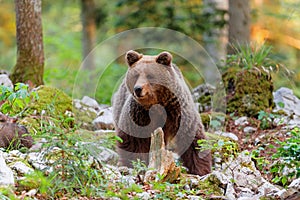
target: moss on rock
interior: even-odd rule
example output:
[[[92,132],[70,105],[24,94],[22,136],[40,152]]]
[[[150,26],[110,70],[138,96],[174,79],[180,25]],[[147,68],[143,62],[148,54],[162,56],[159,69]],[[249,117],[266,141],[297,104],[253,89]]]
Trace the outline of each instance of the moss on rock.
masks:
[[[19,123],[25,125],[30,133],[35,135],[42,132],[42,127],[50,126],[53,127],[59,127],[63,128],[68,127],[74,127],[74,120],[65,120],[73,116],[72,109],[72,99],[66,94],[62,91],[56,88],[44,85],[37,88],[36,91],[38,98],[30,102],[27,108],[24,110],[23,115],[24,118]]]
[[[44,85],[39,87],[38,87],[36,91],[38,95],[38,99],[31,102],[25,112],[25,115],[41,115],[41,114],[49,116],[54,116],[54,117],[58,115],[66,114],[67,111],[71,112],[72,110],[72,101],[71,97],[70,97],[62,91],[56,88],[50,86],[46,86]]]
[[[240,116],[256,116],[259,111],[269,109],[274,107],[273,96],[273,84],[272,79],[270,74],[262,69],[256,68],[248,70],[244,69],[242,70],[234,68],[229,68],[222,76],[223,81],[226,92],[227,108],[227,113],[234,113]]]

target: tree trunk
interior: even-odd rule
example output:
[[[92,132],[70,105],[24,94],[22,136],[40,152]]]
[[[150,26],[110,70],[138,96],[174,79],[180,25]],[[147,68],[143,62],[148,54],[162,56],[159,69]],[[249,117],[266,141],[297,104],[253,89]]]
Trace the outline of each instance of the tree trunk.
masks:
[[[43,38],[42,30],[41,7],[41,0],[15,0],[16,16],[16,23],[17,45],[17,62],[10,77],[14,83],[20,82],[27,83],[31,86],[43,85],[44,61]]]
[[[81,0],[81,10],[82,30],[82,38],[83,58],[83,68],[88,69],[95,69],[95,60],[94,55],[92,51],[96,44],[96,27],[95,4],[94,0]]]
[[[203,33],[203,39],[205,47],[208,53],[212,58],[215,63],[219,64],[221,60],[225,60],[226,58],[226,48],[228,41],[228,26],[225,26],[221,28],[219,27],[214,27],[207,30]],[[228,11],[228,0],[203,0],[204,9],[203,12],[216,16],[211,20],[217,21],[221,17],[217,15],[217,10],[221,10]]]
[[[227,53],[229,54],[233,54],[234,52],[232,45],[244,45],[250,42],[250,21],[251,23],[250,14],[250,2],[247,0],[229,0],[229,43],[227,47]]]

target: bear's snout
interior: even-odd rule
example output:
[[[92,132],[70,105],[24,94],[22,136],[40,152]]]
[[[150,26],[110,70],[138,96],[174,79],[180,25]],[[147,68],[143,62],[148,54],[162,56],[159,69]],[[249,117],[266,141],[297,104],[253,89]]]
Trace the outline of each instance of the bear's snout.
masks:
[[[142,92],[143,88],[140,86],[135,86],[134,88],[134,92],[136,97],[142,97]]]

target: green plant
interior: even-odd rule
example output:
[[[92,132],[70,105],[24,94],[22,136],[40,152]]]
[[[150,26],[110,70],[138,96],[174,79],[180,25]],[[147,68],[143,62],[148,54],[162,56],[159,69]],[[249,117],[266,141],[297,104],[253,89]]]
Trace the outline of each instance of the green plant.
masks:
[[[257,119],[260,120],[260,128],[264,130],[267,129],[275,127],[275,122],[273,121],[277,118],[279,118],[280,119],[278,124],[279,125],[283,123],[283,117],[278,114],[276,114],[264,111],[259,111]]]
[[[144,162],[139,159],[136,161],[132,161],[133,169],[133,173],[131,173],[135,176],[142,174],[144,174],[147,170],[148,168],[146,164],[144,163],[146,162]]]
[[[25,178],[20,180],[18,190],[22,189],[29,190],[34,189],[38,189],[38,192],[43,195],[46,195],[48,191],[48,188],[51,187],[51,180],[46,176],[45,176],[43,172],[39,171],[34,171],[34,172],[27,174],[26,174]]]
[[[296,127],[290,131],[291,137],[287,139],[284,141],[278,141],[279,147],[276,152],[272,157],[275,161],[271,168],[271,174],[272,172],[275,176],[272,181],[276,183],[279,183],[285,186],[286,185],[291,182],[294,178],[299,178],[300,176],[300,127]]]
[[[226,63],[226,67],[238,67],[244,69],[249,69],[258,68],[256,69],[263,67],[266,69],[272,69],[272,65],[274,67],[278,67],[275,63],[270,57],[270,56],[272,48],[273,47],[265,45],[259,46],[257,44],[251,45],[247,44],[245,45],[240,45],[240,44],[231,47],[235,50],[235,54],[229,55],[227,57]]]
[[[134,184],[129,185],[131,186],[125,186],[125,184],[121,182],[122,183],[117,183],[108,187],[105,195],[108,197],[118,197],[125,200],[134,199],[138,200],[139,198],[136,196],[131,195],[131,194],[143,192],[143,191],[140,185]]]
[[[265,150],[264,147],[258,147],[260,148],[256,149],[251,152],[251,156],[252,160],[254,160],[259,170],[263,170],[266,166],[270,164],[270,163],[265,157],[261,156],[259,155],[261,155],[261,151]]]
[[[2,113],[7,114],[14,115],[20,113],[28,104],[32,98],[37,99],[38,99],[38,96],[36,92],[32,91],[29,90],[29,86],[23,83],[17,83],[14,88],[9,87],[1,85],[0,86],[0,102],[3,101],[5,102],[1,105],[0,110]]]
[[[203,150],[211,150],[213,156],[216,157],[223,159],[222,160],[222,161],[226,160],[225,161],[232,157],[234,157],[236,156],[238,151],[238,144],[228,139],[223,139],[217,138],[219,139],[201,140],[199,140],[197,141],[200,149]]]
[[[3,200],[16,200],[18,199],[14,193],[13,189],[10,187],[1,186],[0,189],[0,199]]]
[[[73,132],[78,128],[74,126],[67,128],[67,125],[74,119],[69,117],[59,117],[59,123],[52,123],[42,122],[41,128],[42,132],[41,137],[45,138],[48,142],[43,145],[45,149],[44,160],[48,164],[50,171],[47,178],[51,180],[51,187],[48,188],[48,193],[51,197],[60,198],[64,196],[70,197],[72,196],[81,195],[89,197],[94,196],[99,196],[99,193],[103,192],[105,188],[106,182],[104,179],[101,169],[101,165],[92,155],[87,146],[83,144],[78,136]]]

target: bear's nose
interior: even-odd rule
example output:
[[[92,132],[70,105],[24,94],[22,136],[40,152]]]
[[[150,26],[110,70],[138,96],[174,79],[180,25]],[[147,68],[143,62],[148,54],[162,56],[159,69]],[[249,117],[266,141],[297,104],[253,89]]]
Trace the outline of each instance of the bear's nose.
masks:
[[[135,86],[134,88],[134,92],[137,97],[141,97],[142,89],[142,87],[140,86]]]

